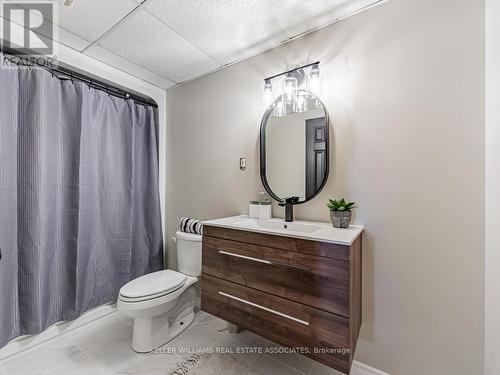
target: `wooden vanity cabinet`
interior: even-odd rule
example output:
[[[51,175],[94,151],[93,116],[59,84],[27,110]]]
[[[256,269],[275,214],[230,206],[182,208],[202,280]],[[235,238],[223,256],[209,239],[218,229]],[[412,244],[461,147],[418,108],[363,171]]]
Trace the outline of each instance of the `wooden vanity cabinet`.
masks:
[[[361,324],[361,234],[350,246],[318,241],[205,225],[203,239],[201,295],[201,309],[231,323],[238,325],[285,346],[298,348],[305,355],[347,374],[350,370]]]

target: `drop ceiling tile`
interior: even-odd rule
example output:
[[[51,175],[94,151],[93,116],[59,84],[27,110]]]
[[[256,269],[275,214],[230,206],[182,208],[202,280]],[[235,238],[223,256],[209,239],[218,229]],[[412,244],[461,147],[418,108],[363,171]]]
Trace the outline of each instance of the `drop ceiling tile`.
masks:
[[[84,54],[106,63],[127,73],[139,78],[156,86],[165,89],[171,87],[176,84],[161,76],[123,58],[113,53],[108,51],[97,45],[93,45],[84,52]]]
[[[283,1],[255,0],[240,1],[230,0],[149,0],[145,7],[148,12],[155,15],[219,62],[223,64],[237,60],[260,52],[267,47],[275,45],[277,41],[281,41],[287,38],[287,35],[282,27],[277,23],[272,11],[275,4]]]
[[[59,0],[59,13],[55,23],[63,29],[81,38],[90,42],[94,42],[137,7],[137,4],[130,0],[74,0],[70,7],[63,6],[64,0]]]
[[[60,28],[56,28],[55,35],[36,32],[36,30],[34,33],[39,36],[44,36],[50,38],[52,38],[57,41],[76,50],[80,51],[86,48],[91,42],[81,38],[65,30]],[[32,15],[33,19],[42,19],[39,17],[35,14],[36,15]]]
[[[61,43],[71,48],[81,52],[89,46],[92,42],[77,36],[74,34],[61,28],[60,28],[57,33],[58,34],[56,40]]]
[[[220,66],[219,64],[176,33],[155,17],[141,9],[129,17],[98,42],[100,46],[171,81],[178,82],[188,80],[211,71]]]
[[[320,27],[361,9],[373,3],[379,2],[381,0],[285,0],[276,1],[271,11],[275,20],[287,33],[288,37],[292,37]]]
[[[58,0],[57,14],[54,14],[53,24],[58,27],[55,31],[55,35],[44,35],[54,39],[78,51],[82,51],[104,34],[139,5],[132,0],[74,0],[70,7],[64,6],[64,0]],[[35,14],[33,15],[36,19],[39,16]],[[29,9],[29,4],[24,6]]]

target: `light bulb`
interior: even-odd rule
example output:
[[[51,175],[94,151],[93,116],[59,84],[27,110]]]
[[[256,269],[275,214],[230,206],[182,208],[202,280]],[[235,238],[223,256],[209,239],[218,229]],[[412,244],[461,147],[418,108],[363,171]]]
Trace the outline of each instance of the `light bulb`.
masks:
[[[319,65],[315,64],[314,64],[311,69],[308,80],[308,90],[312,93],[317,96],[321,96],[322,86],[322,84],[320,74]]]
[[[273,105],[273,101],[272,84],[270,80],[265,80],[265,82],[263,94],[263,102],[266,107],[267,108],[269,108]]]
[[[293,110],[294,112],[299,113],[306,112],[308,109],[308,101],[307,92],[303,90],[298,90],[297,93],[296,99],[294,103]]]
[[[296,78],[289,74],[288,74],[284,80],[283,83],[283,88],[284,100],[285,104],[288,104],[293,105],[295,101],[296,97],[296,92],[298,84],[298,82]]]
[[[280,98],[276,103],[275,107],[273,111],[273,116],[276,117],[283,117],[287,115],[286,110],[286,106],[284,102],[283,103],[283,98]]]

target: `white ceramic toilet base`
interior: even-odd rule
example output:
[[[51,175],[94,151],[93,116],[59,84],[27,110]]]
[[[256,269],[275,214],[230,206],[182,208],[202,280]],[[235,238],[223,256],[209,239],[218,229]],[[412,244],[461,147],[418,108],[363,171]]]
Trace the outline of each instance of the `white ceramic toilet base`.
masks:
[[[181,318],[170,324],[168,321],[168,314],[163,314],[159,316],[151,318],[135,318],[134,321],[132,343],[132,348],[135,352],[142,353],[149,353],[171,341],[191,325],[194,319],[194,310],[189,313]]]
[[[117,303],[118,310],[126,316],[134,319],[133,334],[131,348],[138,353],[148,353],[164,345],[181,333],[193,322],[197,295],[196,288],[197,278],[201,273],[202,236],[197,234],[176,232],[177,244],[177,258],[179,271],[163,270],[144,275],[125,284],[120,290]]]

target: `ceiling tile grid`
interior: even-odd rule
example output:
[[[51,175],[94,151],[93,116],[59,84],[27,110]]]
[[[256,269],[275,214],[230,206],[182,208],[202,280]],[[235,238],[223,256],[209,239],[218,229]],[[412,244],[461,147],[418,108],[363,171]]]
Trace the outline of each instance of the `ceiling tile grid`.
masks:
[[[175,83],[149,70],[126,59],[111,52],[95,43],[85,51],[85,55],[87,55],[130,74],[145,81],[162,88],[166,89],[175,85]]]
[[[250,0],[246,1],[222,0],[172,0],[168,1],[156,0],[147,2],[145,9],[160,18],[177,32],[181,33],[190,41],[222,64],[227,64],[252,53],[251,49],[256,49],[272,40],[283,40],[287,38],[285,30],[273,19],[272,11],[275,1]]]
[[[285,42],[291,38],[331,23],[371,6],[388,0],[160,0],[73,0],[70,6],[64,6],[64,0],[59,0],[59,12],[55,23],[59,25],[58,41],[76,50],[100,60],[163,88],[167,88],[209,73],[223,66],[255,55]]]
[[[102,0],[98,1],[94,0],[73,0],[71,7],[64,6],[64,0],[59,0],[58,14],[58,26],[63,29],[88,41],[93,42],[97,40],[109,31],[112,27],[123,19],[138,6],[132,0]]]
[[[140,8],[124,22],[119,25],[111,32],[98,41],[98,45],[172,81],[178,83],[220,67],[218,63],[190,43],[159,20]]]

